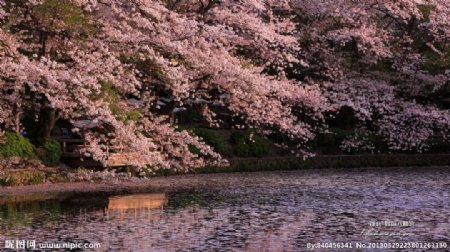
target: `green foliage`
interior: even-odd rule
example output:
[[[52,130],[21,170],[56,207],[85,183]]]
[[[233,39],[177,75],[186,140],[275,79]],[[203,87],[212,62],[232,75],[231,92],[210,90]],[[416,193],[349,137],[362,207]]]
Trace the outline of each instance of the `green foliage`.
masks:
[[[195,145],[189,144],[188,147],[189,151],[193,154],[200,155],[201,153],[201,152]]]
[[[258,135],[254,135],[252,139],[252,141],[249,146],[250,146],[250,151],[251,155],[257,157],[261,157],[265,156],[269,153],[270,149],[270,143],[267,141],[262,137]]]
[[[18,185],[18,179],[12,174],[8,174],[0,176],[0,186],[13,186]]]
[[[157,64],[155,60],[151,58],[146,58],[148,59],[136,61],[136,64],[141,73],[143,73],[145,77],[149,77],[153,79],[164,81],[164,82],[168,81],[166,74],[163,68],[158,64]]]
[[[240,172],[268,171],[279,170],[296,170],[311,169],[334,168],[334,169],[347,168],[378,167],[393,167],[443,165],[445,166],[450,164],[450,155],[425,155],[421,154],[417,155],[407,154],[386,155],[382,154],[377,155],[367,154],[368,155],[356,156],[349,155],[341,156],[319,156],[305,159],[299,158],[282,158],[260,159],[245,159],[231,160],[230,167],[222,167],[206,166],[195,171],[199,173]]]
[[[239,141],[234,150],[234,152],[237,156],[242,157],[250,157],[252,156],[249,143],[248,145],[245,140],[240,140],[242,141]]]
[[[5,138],[1,141],[3,142],[0,146],[0,157],[7,158],[16,156],[19,157],[30,157],[34,156],[34,147],[30,142],[30,141],[23,137],[11,132],[7,132],[4,137]]]
[[[177,172],[172,169],[168,169],[162,168],[160,169],[156,169],[153,173],[149,174],[147,174],[143,177],[155,177],[168,176],[172,176],[178,174]]]
[[[223,137],[216,131],[210,129],[200,128],[196,128],[192,130],[194,134],[202,138],[206,144],[210,145],[214,150],[215,151],[220,154],[224,154],[225,152],[225,141]]]
[[[31,171],[33,172],[25,173],[23,179],[23,183],[26,185],[30,185],[43,183],[45,180],[45,175],[43,172],[37,171]]]
[[[315,139],[310,141],[309,145],[313,148],[318,147],[338,147],[343,140],[355,137],[355,130],[351,129],[330,128],[328,133],[318,133]],[[388,147],[386,143],[381,136],[374,133],[366,132],[363,135],[366,140],[374,146],[377,152],[382,152],[387,151]]]
[[[394,72],[393,63],[393,62],[385,60],[380,60],[375,63],[376,64],[371,65],[371,70],[373,70],[388,73]]]
[[[4,1],[4,5],[3,6],[5,10],[9,13],[10,13],[12,9],[16,6],[20,6],[28,3],[30,1],[28,0],[2,0]]]
[[[301,37],[299,41],[299,42],[302,47],[302,48],[306,48],[307,49],[311,48],[312,42],[312,38],[311,33],[307,32],[304,32]]]
[[[318,134],[316,138],[317,140],[317,146],[335,146],[336,144],[336,139],[334,134],[332,133],[325,133],[321,134]]]
[[[316,135],[315,137],[311,139],[307,142],[306,143],[306,147],[309,149],[314,149],[318,147],[318,136]]]
[[[427,71],[432,74],[436,75],[437,74],[443,74],[449,68],[450,64],[450,46],[444,49],[444,55],[440,55],[430,50],[425,53],[425,60],[422,65],[422,69]]]
[[[148,57],[144,59],[137,55],[133,55],[129,56],[124,54],[119,55],[119,59],[122,63],[135,65],[136,67],[142,75],[142,79],[146,79],[157,80],[164,83],[168,83],[169,79],[166,74],[162,66],[157,63],[154,58]]]
[[[113,85],[109,82],[101,80],[100,79],[101,89],[101,94],[107,96],[107,99],[110,100],[116,100],[119,98],[119,94],[118,93],[115,89]]]
[[[177,115],[178,118],[180,123],[201,123],[205,121],[205,120],[202,115],[192,109],[186,109]]]
[[[248,131],[232,131],[231,135],[230,136],[230,142],[233,144],[238,144],[238,143],[240,140],[245,138],[248,137],[249,133]]]
[[[192,154],[201,155],[201,151],[195,145],[189,144],[188,147],[189,150]],[[197,135],[194,133],[194,129],[187,127],[181,126],[179,126],[175,129],[180,132],[185,130],[191,135]]]
[[[429,20],[429,17],[432,11],[434,11],[436,8],[436,6],[431,4],[420,4],[422,5],[418,5],[418,8],[425,20]]]
[[[124,121],[127,122],[131,121],[135,122],[139,121],[140,118],[141,120],[142,115],[139,111],[135,110],[130,110],[125,113],[125,116]]]
[[[434,137],[428,140],[428,142],[430,148],[429,152],[434,153],[450,153],[450,142],[448,138],[442,137]]]
[[[245,47],[238,47],[233,51],[233,55],[240,58],[247,60],[246,66],[249,67],[250,65],[253,66],[262,66],[265,62],[262,58],[257,55],[252,49]]]
[[[352,135],[353,135],[353,130],[346,130],[338,128],[331,128],[330,127],[329,132],[323,132],[317,133],[315,138],[311,140],[310,140],[308,144],[313,148],[318,147],[327,147],[338,146],[340,142],[341,142],[348,137]]]
[[[270,144],[267,140],[260,136],[251,132],[240,131],[236,131],[231,134],[230,141],[236,145],[234,151],[237,156],[242,157],[264,157],[269,153],[270,149]]]
[[[34,170],[19,170],[19,171],[0,174],[0,186],[9,186],[24,185],[28,185],[39,184],[44,182],[46,177],[44,172],[36,170],[32,169]]]
[[[98,96],[101,97],[109,104],[109,108],[115,117],[119,120],[125,123],[132,121],[136,122],[142,117],[141,113],[136,110],[130,110],[125,106],[123,106],[119,103],[121,102],[119,93],[111,83],[104,81],[100,81],[101,87],[101,94]]]
[[[176,10],[177,6],[180,1],[178,0],[164,0],[162,1],[165,6],[170,10]]]
[[[330,132],[333,134],[334,138],[335,144],[338,144],[342,142],[343,140],[348,138],[354,135],[354,130],[350,130],[337,128],[330,128]]]
[[[39,157],[45,164],[50,165],[54,165],[59,163],[62,155],[62,152],[60,144],[55,140],[45,140],[42,146],[37,149],[37,153]]]
[[[388,151],[388,146],[387,144],[382,137],[374,133],[368,133],[366,136],[369,142],[375,147],[375,151],[378,152],[384,152]]]
[[[101,96],[109,105],[109,107],[112,113],[118,118],[124,113],[123,108],[118,104],[119,100],[119,94],[112,84],[108,82],[102,81],[101,82]]]
[[[250,60],[246,60],[244,61],[243,61],[241,65],[243,69],[252,69],[254,66]]]
[[[40,5],[34,7],[33,11],[43,29],[47,32],[60,30],[64,30],[72,35],[76,34],[81,35],[89,35],[94,33],[96,29],[94,25],[91,24],[81,8],[71,1],[65,0],[46,0]]]

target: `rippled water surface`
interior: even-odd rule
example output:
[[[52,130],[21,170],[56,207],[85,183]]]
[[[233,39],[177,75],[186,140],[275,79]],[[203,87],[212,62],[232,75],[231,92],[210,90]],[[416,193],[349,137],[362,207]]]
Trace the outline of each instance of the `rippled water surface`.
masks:
[[[450,168],[402,168],[398,169],[370,169],[273,172],[232,174],[219,174],[204,176],[201,182],[193,176],[191,189],[123,195],[82,197],[72,197],[62,200],[51,200],[22,203],[8,203],[0,206],[0,242],[7,239],[35,240],[39,242],[100,242],[100,251],[307,251],[306,243],[323,242],[446,242],[450,245]],[[369,226],[377,221],[395,222],[393,226]],[[390,236],[372,234],[389,231]]]

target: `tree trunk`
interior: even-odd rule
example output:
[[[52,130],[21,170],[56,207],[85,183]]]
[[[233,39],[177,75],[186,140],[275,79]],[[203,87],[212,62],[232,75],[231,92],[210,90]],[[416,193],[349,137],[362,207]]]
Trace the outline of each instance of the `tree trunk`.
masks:
[[[51,131],[52,131],[54,127],[56,122],[59,118],[57,111],[51,108],[44,108],[40,110],[39,123],[38,122],[39,127],[38,132],[39,132],[39,136],[45,139],[49,139],[51,135]],[[39,58],[45,56],[46,52],[47,39],[48,37],[46,32],[41,30],[39,38],[39,42],[41,46],[38,53]]]
[[[20,114],[22,114],[18,111],[16,111],[14,121],[15,119],[15,130],[16,134],[20,134]]]
[[[39,43],[41,44],[41,48],[40,46],[38,54],[39,58],[40,58],[46,54],[46,50],[47,34],[45,32],[41,31],[39,37]]]
[[[51,133],[56,123],[59,118],[59,116],[56,110],[49,108],[45,108],[47,109],[42,109],[40,113],[39,122],[40,129],[39,130],[39,136],[45,139],[49,139],[51,135]]]
[[[167,107],[167,113],[169,117],[169,120],[170,124],[175,124],[175,120],[174,116],[175,116],[174,112],[173,112],[176,107],[176,103],[177,102],[173,101],[166,105]]]

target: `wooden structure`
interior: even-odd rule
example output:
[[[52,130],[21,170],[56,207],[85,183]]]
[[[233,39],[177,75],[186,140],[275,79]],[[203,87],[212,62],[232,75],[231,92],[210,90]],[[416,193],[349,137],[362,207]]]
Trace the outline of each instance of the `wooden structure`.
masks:
[[[58,138],[54,140],[56,140],[60,143],[62,150],[62,157],[66,159],[76,159],[80,160],[81,158],[85,159],[89,159],[89,157],[82,154],[80,150],[87,147],[85,140],[81,139],[65,138]],[[107,155],[107,167],[118,167],[125,166],[129,163],[128,160],[133,159],[139,157],[131,153],[127,152],[123,146],[108,146],[106,151]],[[92,166],[100,166],[100,163],[89,160]],[[83,162],[80,164],[87,163],[88,162]]]

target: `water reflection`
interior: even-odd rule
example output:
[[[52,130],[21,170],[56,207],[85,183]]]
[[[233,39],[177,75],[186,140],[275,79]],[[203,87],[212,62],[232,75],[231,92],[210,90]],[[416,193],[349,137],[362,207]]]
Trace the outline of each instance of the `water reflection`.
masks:
[[[45,201],[43,202],[12,203],[6,203],[0,206],[0,233],[5,233],[9,231],[27,227],[32,226],[36,222],[43,220],[47,222],[56,221],[58,220],[61,213],[61,203],[53,201]]]
[[[191,189],[177,192],[88,197],[70,197],[62,199],[3,204],[0,208],[0,242],[4,239],[31,239],[49,242],[81,241],[86,242],[99,242],[103,245],[100,251],[305,251],[306,242],[358,241],[363,242],[397,242],[402,241],[449,242],[450,210],[449,196],[450,188],[450,176],[447,170],[431,170],[418,173],[389,171],[359,172],[333,172],[320,174],[296,172],[285,172],[244,175],[218,175],[206,183],[199,185],[194,183]],[[406,220],[415,222],[414,227],[388,227],[384,231],[403,231],[410,234],[405,237],[369,237],[361,234],[371,220]]]
[[[108,204],[105,210],[108,221],[118,216],[121,221],[133,216],[134,220],[139,219],[147,220],[150,218],[154,218],[155,215],[163,215],[164,207],[167,203],[167,197],[165,193],[151,193],[149,194],[140,194],[121,196],[112,196],[108,198]]]
[[[167,202],[166,193],[153,193],[151,194],[139,194],[123,196],[115,196],[109,197],[109,202],[107,207],[108,211],[121,211],[128,210],[133,209],[131,210],[150,209],[163,209],[163,207]]]

